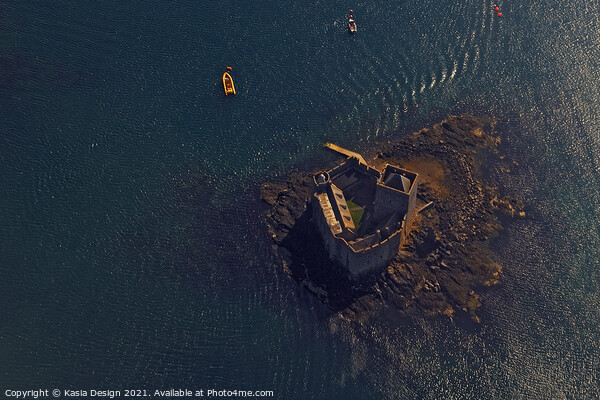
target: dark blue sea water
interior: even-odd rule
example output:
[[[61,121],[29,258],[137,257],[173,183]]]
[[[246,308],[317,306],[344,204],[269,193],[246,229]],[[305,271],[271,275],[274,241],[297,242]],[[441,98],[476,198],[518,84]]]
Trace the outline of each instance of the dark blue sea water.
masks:
[[[600,32],[600,3],[596,0],[498,1],[503,17],[497,18],[491,1],[382,2],[168,1],[0,1],[0,389],[115,389],[188,389],[272,390],[278,399],[588,399],[600,397],[600,228],[600,121]],[[474,112],[497,116],[502,152],[518,163],[503,180],[503,193],[522,196],[527,205],[527,219],[512,221],[491,245],[505,271],[500,285],[483,292],[482,323],[476,327],[460,316],[454,320],[417,316],[390,325],[344,323],[283,273],[270,257],[270,244],[262,218],[266,207],[259,200],[260,182],[333,162],[335,158],[320,147],[327,140],[358,150],[459,112]],[[226,66],[232,66],[238,96],[224,96],[220,78]],[[345,20],[353,7],[359,32],[350,37]]]

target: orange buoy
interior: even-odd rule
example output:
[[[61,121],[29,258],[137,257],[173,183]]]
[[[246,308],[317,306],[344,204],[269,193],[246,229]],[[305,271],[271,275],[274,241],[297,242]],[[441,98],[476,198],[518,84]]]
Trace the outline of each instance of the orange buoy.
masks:
[[[227,65],[227,70],[230,71],[232,70],[232,67],[228,66]]]
[[[501,17],[502,15],[502,14],[500,11],[498,14],[498,17]]]

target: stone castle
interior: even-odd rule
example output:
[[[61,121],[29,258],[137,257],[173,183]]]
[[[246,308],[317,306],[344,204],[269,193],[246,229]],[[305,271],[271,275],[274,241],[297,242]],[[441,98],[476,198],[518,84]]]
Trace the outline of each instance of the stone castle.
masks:
[[[350,157],[332,170],[319,172],[314,175],[314,191],[312,220],[318,229],[331,259],[338,262],[347,269],[352,278],[368,272],[383,270],[396,254],[407,233],[407,227],[415,212],[416,196],[418,184],[418,174],[388,164],[380,171],[368,165],[360,155]]]

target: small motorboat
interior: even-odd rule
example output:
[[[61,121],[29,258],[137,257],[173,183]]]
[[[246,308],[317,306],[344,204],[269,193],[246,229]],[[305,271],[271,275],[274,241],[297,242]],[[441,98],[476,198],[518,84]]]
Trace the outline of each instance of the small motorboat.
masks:
[[[236,94],[235,88],[232,77],[231,76],[228,72],[225,72],[222,77],[224,89],[226,95],[231,94]],[[228,71],[230,71],[232,67],[227,67]]]
[[[357,28],[356,23],[353,16],[353,10],[350,10],[350,16],[348,26],[351,33],[355,33],[357,32]]]

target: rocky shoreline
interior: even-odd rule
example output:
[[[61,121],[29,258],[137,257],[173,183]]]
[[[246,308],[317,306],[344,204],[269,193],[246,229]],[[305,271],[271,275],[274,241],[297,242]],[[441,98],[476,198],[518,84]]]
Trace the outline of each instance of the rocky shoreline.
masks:
[[[368,162],[378,168],[388,162],[418,173],[420,177],[418,192],[421,210],[413,221],[409,237],[385,271],[379,274],[367,276],[358,283],[350,279],[340,266],[330,260],[315,229],[310,222],[310,201],[313,192],[312,171],[294,174],[281,184],[264,183],[261,189],[261,197],[270,206],[266,218],[270,233],[275,243],[275,252],[289,275],[317,296],[344,319],[363,321],[392,312],[409,312],[417,308],[430,315],[442,314],[452,317],[457,310],[467,312],[478,322],[476,311],[480,304],[480,297],[475,291],[483,285],[489,286],[498,283],[502,269],[486,246],[486,241],[502,229],[496,212],[501,212],[514,217],[525,217],[523,202],[518,199],[500,196],[500,191],[493,183],[493,174],[510,173],[511,164],[496,150],[500,140],[494,136],[495,119],[486,117],[481,118],[465,115],[450,117],[440,123],[381,145]]]

